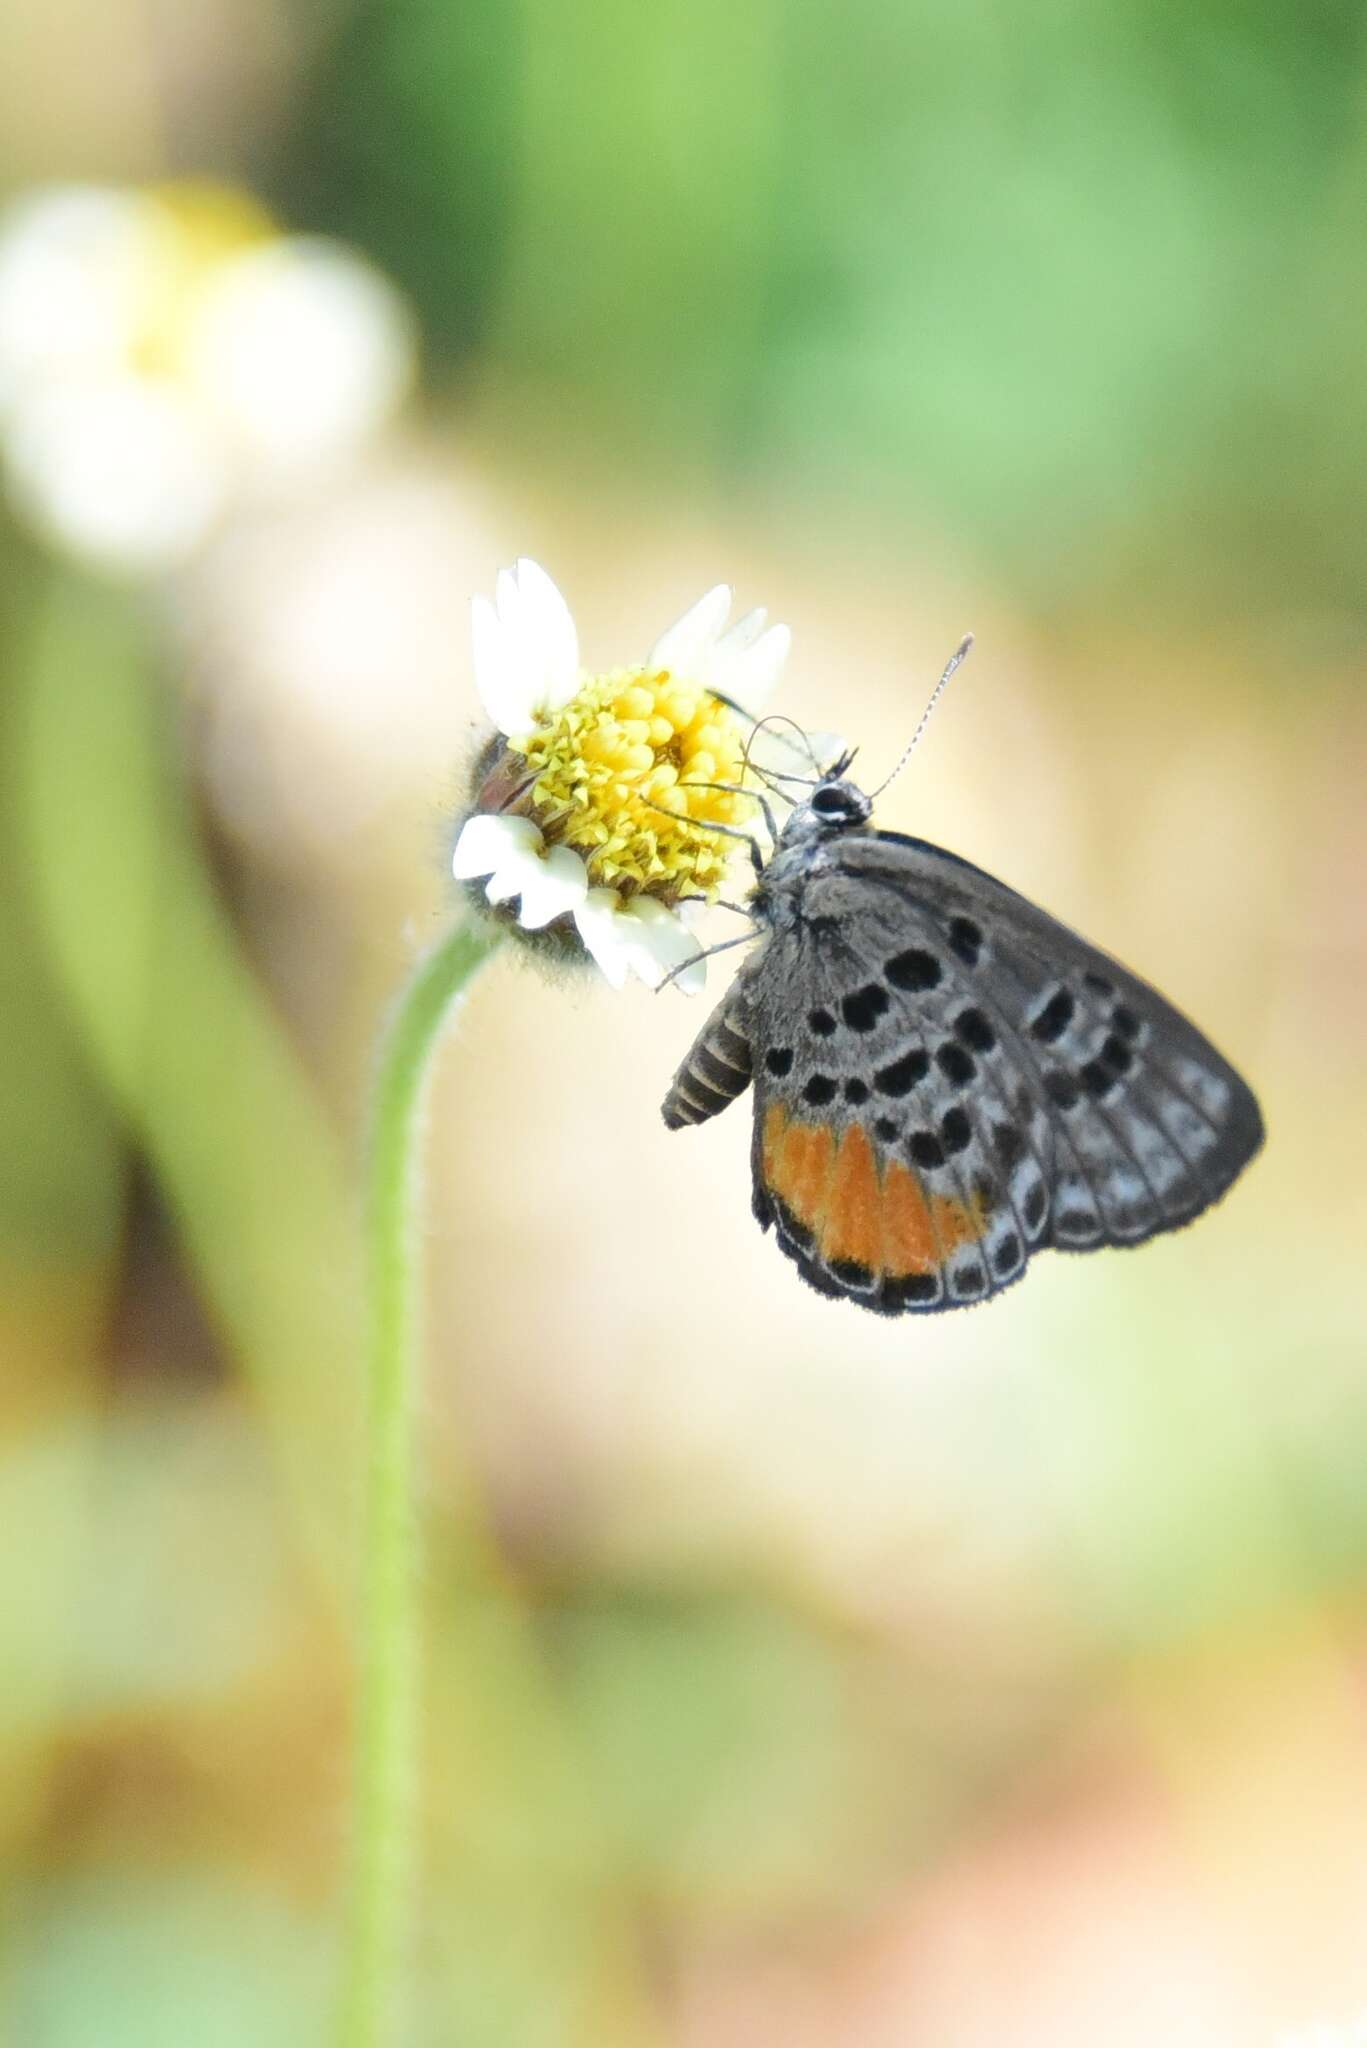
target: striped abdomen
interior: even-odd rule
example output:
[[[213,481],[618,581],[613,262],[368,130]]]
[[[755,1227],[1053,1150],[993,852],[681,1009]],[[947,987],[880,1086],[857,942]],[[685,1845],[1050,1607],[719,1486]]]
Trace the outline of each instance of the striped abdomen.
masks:
[[[700,1123],[722,1110],[749,1086],[752,1070],[751,1046],[743,1001],[739,989],[734,987],[711,1015],[676,1074],[662,1108],[663,1121],[670,1129]]]

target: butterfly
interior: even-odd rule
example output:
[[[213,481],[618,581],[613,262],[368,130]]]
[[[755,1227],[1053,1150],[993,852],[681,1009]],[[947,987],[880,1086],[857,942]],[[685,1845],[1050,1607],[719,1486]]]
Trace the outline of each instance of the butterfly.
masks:
[[[846,755],[795,806],[758,871],[749,906],[759,940],[677,1071],[661,1111],[669,1129],[703,1122],[754,1087],[753,1212],[813,1288],[883,1314],[941,1311],[983,1301],[1022,1277],[1035,1252],[1133,1245],[1190,1221],[1223,1195],[1261,1146],[1264,1125],[1252,1090],[1206,1038],[1153,988],[1009,887],[951,852],[916,838],[871,826],[872,800],[848,778]]]

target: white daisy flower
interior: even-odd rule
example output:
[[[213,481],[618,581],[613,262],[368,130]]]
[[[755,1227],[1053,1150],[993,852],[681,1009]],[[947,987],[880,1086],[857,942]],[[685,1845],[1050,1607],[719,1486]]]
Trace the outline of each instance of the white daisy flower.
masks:
[[[658,639],[643,663],[593,675],[581,669],[576,628],[564,599],[546,571],[525,557],[497,578],[495,600],[474,599],[472,623],[476,686],[498,734],[477,764],[475,804],[456,841],[452,871],[460,881],[486,880],[483,895],[495,907],[517,903],[516,924],[525,931],[543,932],[566,951],[586,951],[615,988],[633,974],[653,987],[672,974],[688,993],[702,988],[706,972],[687,921],[692,906],[715,899],[736,846],[729,834],[751,830],[756,799],[741,787],[751,723],[719,694],[755,716],[773,692],[788,652],[791,634],[755,609],[727,628],[732,591],[716,585]]]
[[[284,235],[254,199],[233,187],[193,182],[146,188],[69,187],[30,193],[0,214],[0,456],[15,509],[53,546],[109,574],[143,577],[182,564],[235,502],[312,480],[358,450],[395,411],[411,384],[416,360],[412,320],[394,288],[358,256],[326,241]]]

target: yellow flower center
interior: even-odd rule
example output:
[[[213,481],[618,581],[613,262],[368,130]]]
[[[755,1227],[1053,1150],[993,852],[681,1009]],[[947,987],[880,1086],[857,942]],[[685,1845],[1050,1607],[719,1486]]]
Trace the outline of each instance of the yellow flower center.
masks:
[[[668,901],[687,895],[717,896],[736,842],[707,828],[748,829],[755,799],[740,793],[705,786],[741,782],[746,728],[729,708],[703,688],[662,670],[619,669],[590,679],[546,726],[508,743],[537,773],[532,790],[532,814],[550,841],[564,842],[584,855],[592,884],[614,886],[627,896],[639,889]]]

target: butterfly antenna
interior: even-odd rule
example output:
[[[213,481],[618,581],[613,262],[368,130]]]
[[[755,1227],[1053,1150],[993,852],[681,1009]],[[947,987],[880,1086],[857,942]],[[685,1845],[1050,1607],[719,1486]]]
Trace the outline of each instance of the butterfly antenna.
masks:
[[[819,772],[820,765],[816,760],[809,736],[798,721],[784,714],[769,714],[765,718],[753,720],[752,729],[747,738],[743,756],[744,768],[751,768],[762,776],[764,772],[751,758],[752,748],[763,733],[775,733],[786,744],[793,744],[775,730],[782,725],[792,729],[813,768]],[[807,779],[795,775],[790,777],[784,771],[777,771],[782,779],[802,780]],[[730,699],[722,698],[721,701],[730,703]]]
[[[876,799],[900,773],[919,741],[946,687],[973,647],[973,636],[970,632],[964,638],[944,668],[910,740],[891,772],[877,789],[870,793],[870,800]]]

